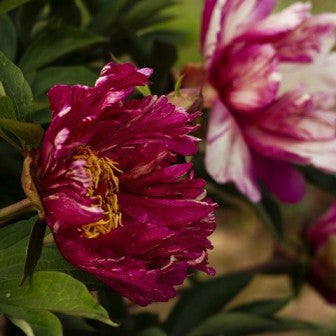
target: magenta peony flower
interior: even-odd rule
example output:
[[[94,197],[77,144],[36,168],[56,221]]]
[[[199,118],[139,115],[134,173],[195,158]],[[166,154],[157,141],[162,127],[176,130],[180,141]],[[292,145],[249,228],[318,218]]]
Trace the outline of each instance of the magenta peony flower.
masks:
[[[109,63],[103,69],[95,87],[58,85],[49,90],[49,97],[52,113],[52,121],[46,133],[41,150],[33,155],[38,171],[36,183],[46,214],[47,223],[63,256],[77,267],[92,274],[126,297],[141,305],[167,300],[175,295],[174,286],[182,284],[189,266],[213,275],[215,271],[207,266],[207,249],[213,248],[207,237],[213,232],[215,225],[214,212],[215,204],[205,198],[205,182],[194,177],[191,163],[177,163],[177,155],[193,155],[197,150],[197,139],[187,134],[197,128],[190,124],[200,113],[189,114],[182,108],[177,107],[168,102],[166,97],[149,96],[138,100],[125,100],[136,86],[145,85],[152,69],[137,69],[131,64],[115,64]]]
[[[305,183],[302,175],[291,164],[312,165],[326,172],[336,173],[336,114],[332,109],[335,104],[336,82],[336,54],[329,51],[334,47],[336,24],[336,14],[310,15],[310,4],[299,2],[278,13],[270,14],[275,4],[275,0],[206,0],[203,16],[202,41],[206,67],[209,81],[217,91],[218,97],[212,109],[210,117],[207,143],[206,166],[212,177],[219,183],[234,182],[240,191],[249,197],[251,201],[259,201],[261,197],[257,181],[261,182],[282,201],[291,202],[298,202],[304,195]]]
[[[327,301],[333,304],[336,304],[336,204],[335,202],[323,217],[312,227],[308,230],[308,241],[309,241],[312,253],[312,258],[309,265],[308,278],[310,282],[320,293]]]

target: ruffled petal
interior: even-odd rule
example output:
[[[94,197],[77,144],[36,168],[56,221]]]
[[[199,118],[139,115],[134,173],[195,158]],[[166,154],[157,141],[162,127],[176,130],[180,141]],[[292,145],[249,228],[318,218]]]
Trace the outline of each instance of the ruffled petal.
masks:
[[[306,20],[296,29],[281,39],[276,41],[274,45],[281,61],[292,62],[297,62],[308,63],[314,61],[315,58],[320,55],[327,54],[332,48],[335,42],[336,20],[336,14],[327,13],[325,14],[315,15]]]
[[[271,15],[260,21],[253,26],[248,29],[238,40],[245,40],[269,42],[275,41],[280,38],[285,34],[290,32],[294,29],[298,27],[303,21],[310,17],[311,3],[306,3],[298,2],[277,13]]]
[[[260,200],[260,194],[257,183],[251,156],[249,149],[236,122],[227,109],[220,101],[217,101],[210,115],[210,119],[208,129],[206,155],[205,163],[209,173],[217,183],[222,183],[233,182],[242,193],[249,197],[251,201],[256,202]]]
[[[289,161],[295,163],[308,165],[312,165],[329,173],[336,173],[336,139],[315,141],[313,140],[308,141],[301,140],[264,130],[256,126],[245,127],[244,133],[246,140],[253,149],[260,154],[273,159]]]
[[[140,100],[133,100],[128,102],[113,109],[109,109],[103,117],[104,119],[98,123],[92,133],[92,137],[89,142],[92,148],[102,155],[107,155],[114,158],[116,154],[124,149],[131,148],[135,149],[142,146],[146,150],[146,146],[155,145],[161,146],[162,150],[169,150],[175,153],[185,155],[193,155],[197,150],[197,144],[199,140],[193,136],[189,136],[188,133],[195,130],[198,126],[191,125],[190,123],[200,113],[188,114],[183,108],[179,108],[169,103],[167,98],[163,96],[159,97],[154,96],[144,98]]]
[[[234,109],[240,113],[249,113],[260,109],[266,106],[275,99],[279,86],[281,76],[277,69],[278,62],[276,56],[275,51],[271,45],[266,44],[264,45],[256,45],[250,46],[238,51],[237,54],[232,55],[231,59],[224,68],[219,67],[220,74],[219,85],[222,89],[225,88],[225,101]]]
[[[222,11],[220,26],[220,31],[218,41],[218,47],[222,48],[226,46],[236,38],[243,34],[252,27],[270,14],[275,5],[275,0],[227,0],[226,5],[221,7]]]
[[[324,101],[321,101],[322,106],[320,107],[317,97],[313,100],[311,96],[304,93],[302,89],[291,91],[284,95],[268,109],[264,111],[262,116],[258,119],[258,125],[267,131],[291,138],[310,141],[317,140],[331,140],[336,138],[336,115],[334,111],[323,110]]]
[[[330,109],[335,105],[336,89],[336,53],[325,54],[315,58],[314,62],[305,64],[299,64],[283,63],[279,65],[279,69],[283,75],[284,80],[281,83],[279,94],[282,94],[295,89],[302,87],[305,93],[324,96],[322,101],[326,103],[331,102],[328,104]]]

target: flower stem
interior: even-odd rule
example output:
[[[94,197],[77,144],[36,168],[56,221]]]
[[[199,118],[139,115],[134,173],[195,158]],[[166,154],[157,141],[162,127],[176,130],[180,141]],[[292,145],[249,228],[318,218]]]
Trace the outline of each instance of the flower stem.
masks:
[[[34,208],[31,202],[28,198],[25,199],[20,201],[16,203],[10,205],[4,208],[0,209],[0,226],[9,220],[23,214],[30,212],[34,210]]]

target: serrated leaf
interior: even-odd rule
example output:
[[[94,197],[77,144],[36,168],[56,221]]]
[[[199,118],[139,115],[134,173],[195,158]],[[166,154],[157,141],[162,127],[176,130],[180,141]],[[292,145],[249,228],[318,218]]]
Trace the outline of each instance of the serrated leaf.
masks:
[[[244,336],[261,333],[276,331],[301,330],[311,331],[319,328],[312,323],[296,320],[288,320],[271,318],[249,314],[239,313],[219,313],[214,315],[188,333],[188,336],[221,336],[225,335],[236,336]]]
[[[224,276],[205,282],[183,292],[178,302],[173,309],[172,313],[169,315],[166,326],[170,336],[174,336],[185,335],[191,328],[216,312],[224,306],[249,283],[252,277],[251,273],[243,273]]]
[[[11,119],[3,118],[0,117],[0,128],[14,135],[20,142],[23,149],[27,150],[38,147],[42,139],[44,132],[41,125],[32,123],[24,122],[19,121]]]
[[[20,60],[19,64],[25,73],[28,73],[45,65],[53,61],[62,56],[79,49],[95,44],[105,42],[106,39],[91,32],[73,27],[53,27],[45,30],[38,35],[31,43],[28,47]]]
[[[84,85],[93,86],[98,76],[98,74],[90,70],[84,66],[56,66],[54,67],[48,67],[41,70],[37,72],[32,88],[35,96],[39,96],[46,93],[51,87],[57,84],[64,84],[71,85],[80,84]]]
[[[265,316],[271,316],[276,313],[283,308],[289,303],[290,299],[291,298],[286,298],[284,299],[259,300],[243,304],[240,305],[232,308],[229,312],[249,313],[251,314]]]
[[[0,0],[0,14],[2,14],[15,8],[31,0]]]
[[[20,69],[16,66],[0,51],[0,80],[2,84],[4,90],[7,96],[11,99],[14,109],[16,115],[16,119],[21,120],[25,120],[30,118],[31,109],[33,102],[33,98],[31,89],[29,85],[25,79]]]
[[[0,16],[0,37],[1,35],[0,44],[0,49],[9,59],[13,61],[15,57],[16,53],[17,45],[17,39],[16,30],[14,25],[12,21],[7,14],[3,14],[1,15]]]

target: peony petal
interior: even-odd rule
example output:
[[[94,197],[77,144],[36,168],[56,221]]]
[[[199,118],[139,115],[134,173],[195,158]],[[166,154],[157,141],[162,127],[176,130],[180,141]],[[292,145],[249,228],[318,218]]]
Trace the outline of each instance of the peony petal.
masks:
[[[205,162],[209,174],[213,177],[216,182],[221,183],[233,182],[242,193],[249,197],[251,201],[256,202],[260,200],[260,196],[250,152],[238,126],[236,122],[227,109],[220,101],[217,101],[211,112],[210,117],[207,139],[206,157]]]
[[[273,159],[289,161],[295,163],[308,165],[312,165],[329,173],[336,173],[336,139],[315,141],[308,141],[298,140],[291,137],[281,135],[261,129],[256,126],[249,126],[244,129],[244,133],[246,140],[255,151],[262,155]]]
[[[336,53],[332,53],[316,57],[313,63],[303,64],[280,63],[279,69],[283,75],[284,79],[281,83],[279,94],[282,94],[288,91],[296,89],[301,86],[304,89],[305,93],[319,93],[325,95],[330,95],[329,100],[331,99],[330,107],[334,105],[334,101],[336,94]]]
[[[110,118],[110,114],[114,116],[114,120],[102,120],[92,132],[90,142],[91,146],[98,152],[105,155],[113,156],[113,152],[125,148],[131,148],[135,149],[140,146],[158,145],[162,146],[163,151],[171,150],[174,153],[185,155],[193,155],[197,150],[198,139],[186,134],[198,128],[190,123],[200,113],[189,114],[182,108],[178,108],[168,102],[167,98],[163,96],[161,97],[151,96],[138,100],[132,100],[107,111],[103,118]]]
[[[280,201],[288,203],[297,203],[304,197],[305,191],[305,180],[303,175],[289,163],[283,161],[273,160],[254,154],[253,157],[253,161],[255,165],[258,178],[261,179],[264,184]]]
[[[220,30],[218,42],[218,47],[222,48],[228,45],[236,38],[243,34],[259,22],[270,14],[275,4],[275,0],[227,0],[226,6],[221,6],[222,14],[220,24]]]
[[[218,7],[218,0],[205,0],[202,17],[201,36],[201,43],[202,47],[204,47],[205,39],[206,39],[206,35],[208,31],[210,23],[214,24],[211,19],[213,14],[214,9],[217,4]]]
[[[304,21],[298,28],[274,43],[276,49],[281,61],[292,62],[299,62],[308,63],[314,61],[315,58],[320,55],[327,54],[332,48],[335,42],[336,20],[336,14],[327,13],[325,14],[315,15]]]
[[[227,65],[221,69],[219,68],[221,79],[220,77],[221,87],[225,89],[225,101],[239,113],[249,113],[260,109],[266,106],[275,99],[281,77],[277,69],[278,64],[275,51],[271,45],[267,44],[265,45],[255,45],[247,47],[241,50],[231,58]]]
[[[305,3],[299,2],[290,6],[278,13],[273,14],[264,19],[265,20],[260,21],[253,26],[240,37],[239,40],[251,40],[255,42],[256,40],[265,42],[269,41],[270,42],[275,40],[299,26],[304,20],[310,17],[311,3]]]
[[[258,125],[268,131],[281,135],[300,140],[306,140],[310,141],[315,140],[331,140],[336,138],[336,115],[334,111],[323,110],[318,104],[319,100],[315,98],[314,101],[310,95],[303,93],[302,89],[291,91],[284,95],[260,116],[258,121]]]
[[[215,0],[215,4],[213,0],[206,0],[203,15],[203,23],[201,31],[201,35],[203,51],[206,65],[210,64],[214,56],[215,52],[218,47],[217,43],[218,41],[218,35],[221,29],[221,18],[224,11],[227,0]]]

